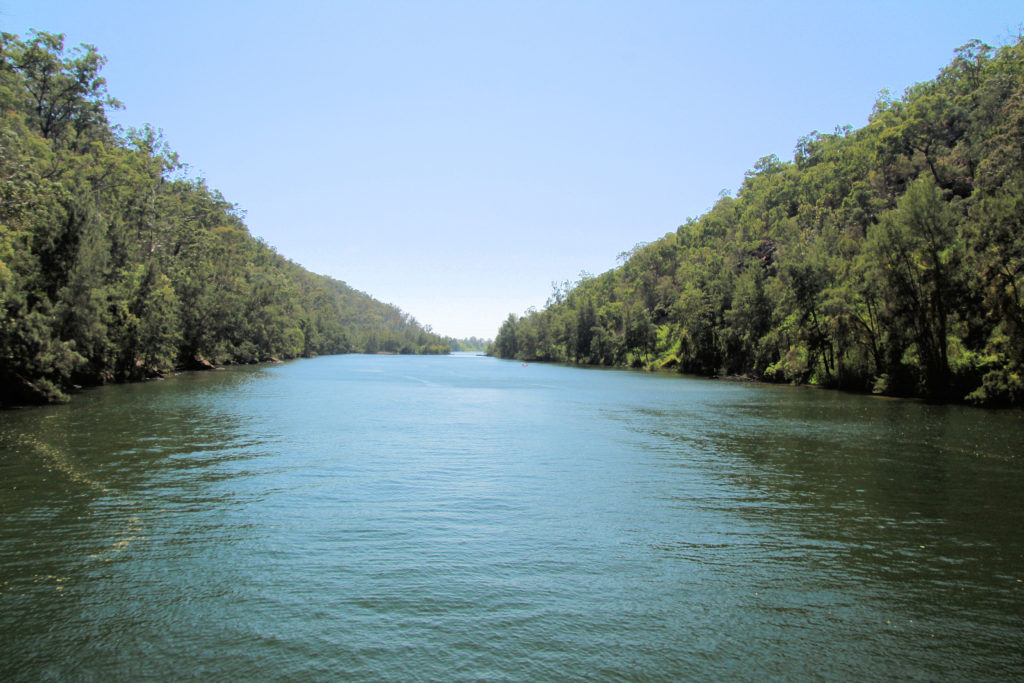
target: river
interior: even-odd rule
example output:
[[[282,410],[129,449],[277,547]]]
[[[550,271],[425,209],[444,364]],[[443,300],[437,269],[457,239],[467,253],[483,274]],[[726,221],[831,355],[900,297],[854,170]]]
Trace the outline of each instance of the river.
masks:
[[[1022,679],[1024,669],[1024,414],[876,398],[808,388],[765,386],[635,372],[519,363],[459,354],[448,357],[338,356],[177,376],[161,381],[83,391],[68,405],[0,411],[0,680],[68,680],[614,680]]]

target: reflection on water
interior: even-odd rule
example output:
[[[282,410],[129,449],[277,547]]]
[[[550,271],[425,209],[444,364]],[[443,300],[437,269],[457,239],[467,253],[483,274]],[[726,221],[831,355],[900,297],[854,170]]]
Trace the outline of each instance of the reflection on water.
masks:
[[[510,363],[470,356],[423,358],[346,356],[175,377],[171,380],[84,392],[67,406],[0,412],[0,678],[255,678],[308,680],[561,679],[961,678],[1003,680],[1024,676],[1020,658],[1024,553],[1022,413],[980,411],[784,387],[765,387],[633,373]]]

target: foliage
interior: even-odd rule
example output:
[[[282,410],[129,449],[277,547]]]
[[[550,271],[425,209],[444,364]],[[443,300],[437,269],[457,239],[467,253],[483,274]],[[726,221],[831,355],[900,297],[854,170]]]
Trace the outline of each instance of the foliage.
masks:
[[[473,336],[466,338],[449,340],[450,347],[453,352],[485,352],[491,344],[492,340],[480,338]]]
[[[709,375],[742,375],[772,381],[820,384],[856,390],[1003,405],[1024,403],[1024,41],[995,49],[974,40],[956,51],[956,58],[932,81],[912,86],[897,100],[884,94],[875,105],[869,124],[861,129],[841,128],[830,134],[813,133],[798,140],[792,162],[764,157],[747,173],[737,197],[723,196],[708,213],[654,242],[635,246],[617,269],[558,288],[545,309],[507,318],[499,331],[491,353],[510,358],[643,367]]]
[[[35,31],[27,40],[0,33],[0,401],[61,400],[72,385],[145,378],[204,363],[239,363],[343,352],[448,353],[448,343],[393,306],[383,304],[341,282],[305,271],[250,235],[234,207],[201,180],[186,178],[181,164],[151,127],[120,134],[107,121],[107,112],[120,104],[107,94],[105,81],[98,75],[105,61],[89,44],[66,51],[63,36]]]

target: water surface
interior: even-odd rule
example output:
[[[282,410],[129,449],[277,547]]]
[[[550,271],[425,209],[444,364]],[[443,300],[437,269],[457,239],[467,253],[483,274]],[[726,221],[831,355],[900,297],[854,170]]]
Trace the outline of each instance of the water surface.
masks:
[[[585,370],[458,355],[450,357],[342,356],[179,376],[165,381],[84,391],[68,405],[0,412],[0,679],[530,680],[1007,679],[1024,677],[1024,475],[1022,415],[782,387],[768,387],[621,371]]]

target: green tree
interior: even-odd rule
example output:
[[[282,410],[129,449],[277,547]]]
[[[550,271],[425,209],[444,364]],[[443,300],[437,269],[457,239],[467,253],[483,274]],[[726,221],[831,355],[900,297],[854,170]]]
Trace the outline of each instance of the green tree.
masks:
[[[962,257],[962,245],[958,238],[954,216],[947,202],[943,199],[935,182],[930,178],[923,178],[910,186],[895,210],[886,214],[869,240],[869,246],[879,265],[881,279],[887,288],[887,306],[894,325],[908,333],[913,344],[913,349],[922,367],[925,393],[934,397],[943,397],[949,388],[950,373],[948,356],[949,336],[960,284],[960,264]]]
[[[64,142],[79,148],[83,142],[99,137],[110,138],[106,117],[106,109],[120,107],[120,103],[107,94],[105,79],[98,75],[106,61],[93,46],[85,44],[72,48],[65,57],[65,35],[34,31],[27,41],[19,41],[9,34],[3,34],[3,49],[10,65],[21,74],[24,80],[23,98],[31,121],[43,137],[54,142]]]

